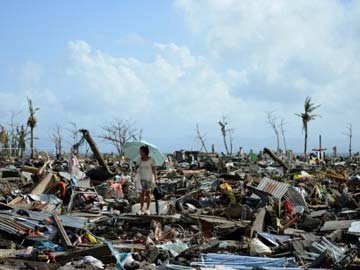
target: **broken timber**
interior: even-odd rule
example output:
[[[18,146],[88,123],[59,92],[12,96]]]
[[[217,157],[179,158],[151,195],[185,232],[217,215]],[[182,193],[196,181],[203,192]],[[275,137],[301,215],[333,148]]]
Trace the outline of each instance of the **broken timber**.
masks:
[[[59,231],[60,236],[63,243],[64,248],[67,249],[74,248],[74,247],[69,238],[65,230],[63,225],[60,220],[58,215],[55,213],[53,213],[52,217]]]

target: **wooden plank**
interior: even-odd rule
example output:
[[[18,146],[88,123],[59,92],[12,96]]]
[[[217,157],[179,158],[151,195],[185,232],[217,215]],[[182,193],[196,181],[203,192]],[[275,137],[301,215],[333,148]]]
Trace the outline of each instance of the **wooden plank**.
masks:
[[[24,165],[24,167],[23,165],[21,169],[23,172],[27,172],[31,173],[36,174],[38,173],[40,169],[36,167]]]
[[[264,222],[266,211],[266,209],[265,208],[261,208],[259,212],[256,216],[256,217],[251,228],[251,234],[250,236],[252,239],[254,231],[255,232],[263,232],[264,226]]]
[[[98,245],[100,246],[96,246],[89,248],[81,248],[70,251],[60,252],[55,253],[57,262],[62,263],[70,262],[70,261],[79,259],[85,256],[92,256],[104,262],[102,263],[114,263],[115,261],[114,257],[113,257],[110,249],[105,245]]]
[[[44,163],[44,164],[39,170],[37,173],[38,176],[39,174],[39,176],[43,174],[48,166],[51,165],[52,161],[50,160],[48,160],[48,161]]]
[[[25,251],[24,249],[20,250],[12,249],[0,249],[0,257],[1,259],[8,258],[16,258],[17,253],[18,254],[22,254],[20,253]]]
[[[196,220],[200,220],[198,219],[204,220],[212,224],[215,224],[215,226],[220,225],[221,225],[244,228],[248,226],[251,222],[252,221],[243,220],[233,221],[220,217],[217,216],[201,215],[190,214],[189,217]]]
[[[55,213],[53,213],[52,217],[59,231],[61,239],[62,239],[62,243],[65,249],[67,249],[74,248],[74,247],[67,234],[63,226],[63,225],[60,220],[58,215]]]
[[[23,197],[19,196],[16,197],[11,201],[7,204],[13,206],[17,204],[23,200]]]
[[[326,231],[341,230],[345,230],[349,228],[350,228],[352,222],[358,221],[360,220],[336,220],[334,221],[326,221],[323,226],[320,230],[321,232]]]
[[[47,173],[38,183],[32,191],[31,194],[41,194],[45,193],[45,192],[49,185],[52,179],[53,174],[51,173]]]

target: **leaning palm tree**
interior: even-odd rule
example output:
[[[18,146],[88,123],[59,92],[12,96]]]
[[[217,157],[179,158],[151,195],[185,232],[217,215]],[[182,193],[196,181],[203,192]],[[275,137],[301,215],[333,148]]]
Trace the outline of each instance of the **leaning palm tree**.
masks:
[[[30,129],[30,143],[31,153],[30,158],[33,159],[34,157],[34,128],[36,127],[37,121],[35,114],[39,109],[40,108],[36,108],[34,109],[32,104],[32,100],[28,98],[29,117],[28,118],[27,125]]]
[[[308,131],[308,123],[312,120],[313,120],[320,116],[312,113],[321,105],[313,105],[315,104],[311,102],[311,98],[309,97],[308,96],[305,100],[304,105],[304,113],[299,114],[295,114],[298,116],[302,118],[304,135],[304,156],[307,161],[307,149]]]

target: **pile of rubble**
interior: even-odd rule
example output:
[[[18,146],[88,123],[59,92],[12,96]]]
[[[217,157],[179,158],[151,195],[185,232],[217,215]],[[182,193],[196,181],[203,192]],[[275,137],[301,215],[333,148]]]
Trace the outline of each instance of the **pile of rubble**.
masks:
[[[156,194],[156,201],[152,202],[150,215],[137,215],[139,208],[139,197],[134,184],[133,164],[123,159],[106,162],[94,145],[88,140],[96,159],[77,159],[75,155],[68,160],[53,160],[45,154],[32,161],[3,162],[0,171],[0,269],[176,269],[359,269],[360,205],[360,181],[359,160],[355,157],[343,160],[335,159],[323,161],[304,162],[294,158],[280,157],[265,148],[263,156],[245,155],[234,157],[220,157],[215,154],[194,153],[176,153],[168,158],[168,162],[158,170],[160,194]]]

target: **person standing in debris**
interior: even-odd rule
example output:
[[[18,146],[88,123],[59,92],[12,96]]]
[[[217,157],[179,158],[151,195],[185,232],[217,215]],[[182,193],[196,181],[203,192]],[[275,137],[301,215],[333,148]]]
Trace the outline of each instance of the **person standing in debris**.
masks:
[[[138,162],[138,173],[140,178],[141,184],[140,205],[140,209],[139,214],[144,214],[149,215],[150,213],[149,209],[151,201],[151,193],[154,187],[157,180],[156,170],[156,166],[155,162],[149,155],[149,147],[145,145],[140,147],[140,159]],[[144,205],[146,199],[147,208],[144,213]]]

